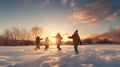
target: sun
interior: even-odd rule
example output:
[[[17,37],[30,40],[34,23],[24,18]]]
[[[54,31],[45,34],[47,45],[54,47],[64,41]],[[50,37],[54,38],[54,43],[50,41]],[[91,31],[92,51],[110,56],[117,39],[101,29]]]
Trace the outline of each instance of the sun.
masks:
[[[54,38],[50,38],[50,41],[53,43],[57,42],[56,41],[56,39]]]

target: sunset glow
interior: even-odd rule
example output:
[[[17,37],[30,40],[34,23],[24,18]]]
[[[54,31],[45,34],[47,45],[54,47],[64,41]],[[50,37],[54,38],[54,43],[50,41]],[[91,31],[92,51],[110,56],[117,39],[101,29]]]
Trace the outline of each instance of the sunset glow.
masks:
[[[54,38],[50,38],[50,40],[52,43],[56,43],[56,39]]]
[[[19,28],[19,29],[23,28],[27,29],[27,31],[31,31],[31,28],[35,26],[39,26],[43,28],[43,32],[41,36],[40,34],[41,37],[45,37],[49,35],[52,36],[54,36],[58,33],[56,32],[60,32],[63,38],[63,40],[67,40],[68,39],[67,37],[73,34],[76,29],[80,30],[79,31],[79,34],[82,39],[92,34],[97,33],[101,34],[106,32],[113,27],[113,28],[120,27],[120,4],[120,0],[11,0],[0,0],[0,26],[1,28],[0,33],[2,34],[6,29],[10,29],[13,27]],[[55,39],[51,39],[52,42],[55,42]],[[32,32],[28,32],[30,33]],[[32,37],[31,35],[30,37]]]

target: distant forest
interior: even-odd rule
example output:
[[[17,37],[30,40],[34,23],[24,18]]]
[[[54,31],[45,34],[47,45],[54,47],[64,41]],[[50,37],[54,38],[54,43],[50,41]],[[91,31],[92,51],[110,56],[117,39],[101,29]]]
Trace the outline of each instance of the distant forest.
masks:
[[[34,26],[36,27],[33,27],[29,30],[28,30],[24,28],[19,29],[19,28],[14,27],[7,29],[3,32],[4,33],[0,35],[0,46],[23,46],[34,45],[35,43],[35,39],[37,35],[42,36],[42,35],[44,32],[43,28],[38,26]],[[120,44],[119,38],[118,38],[119,36],[115,34],[115,36],[112,32],[111,34],[111,31],[109,31],[107,32],[102,34],[93,34],[88,37],[84,39],[82,39],[83,45],[92,44]],[[69,45],[67,44],[72,45],[72,42],[70,41],[63,41],[63,45]],[[43,42],[42,40],[41,45],[44,45],[44,41]],[[110,36],[108,36],[108,32],[109,33]],[[115,33],[113,29],[112,31]],[[119,34],[120,36],[120,33],[116,33]]]
[[[19,29],[19,28],[14,27],[7,29],[3,32],[4,33],[0,35],[0,46],[16,46],[27,45],[31,45],[36,43],[34,42],[37,35],[41,36],[43,33],[43,28],[41,27],[36,26],[34,27],[33,27],[29,30],[28,30],[24,28]]]

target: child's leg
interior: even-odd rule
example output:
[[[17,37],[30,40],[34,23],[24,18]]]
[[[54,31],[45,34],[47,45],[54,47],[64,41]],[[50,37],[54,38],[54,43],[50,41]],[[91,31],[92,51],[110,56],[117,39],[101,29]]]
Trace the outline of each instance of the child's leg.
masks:
[[[40,49],[40,46],[38,44],[38,49]]]
[[[37,50],[37,46],[36,44],[35,50]]]
[[[47,45],[47,50],[49,47],[49,45]]]
[[[45,51],[47,49],[47,45],[45,45]]]
[[[40,49],[40,47],[38,43],[37,45],[37,49]]]
[[[60,50],[61,50],[60,45],[57,45],[57,49]]]
[[[76,53],[77,55],[78,53],[78,45],[74,45],[74,49]]]

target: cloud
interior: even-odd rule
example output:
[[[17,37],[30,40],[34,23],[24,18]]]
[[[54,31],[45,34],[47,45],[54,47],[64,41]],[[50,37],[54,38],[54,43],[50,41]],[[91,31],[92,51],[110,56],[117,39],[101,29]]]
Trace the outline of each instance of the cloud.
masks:
[[[73,11],[72,17],[74,20],[75,21],[81,23],[88,24],[92,24],[100,22],[110,21],[114,21],[115,20],[119,17],[119,13],[118,13],[120,10],[120,8],[115,7],[111,7],[110,4],[111,0],[97,0],[97,1],[90,3],[89,3],[86,5],[84,5],[86,6],[80,9],[77,9],[74,13]]]
[[[75,7],[76,5],[75,0],[71,0],[70,5],[70,7]]]
[[[106,18],[106,20],[113,21],[118,20],[116,19],[120,16],[119,15],[118,13],[115,13],[111,16]]]
[[[75,0],[69,0],[70,4],[69,2],[69,4],[71,8],[75,7],[76,5],[76,4]],[[65,5],[68,1],[68,0],[61,0],[61,3]]]
[[[85,24],[87,26],[93,28],[101,27],[102,26],[106,24],[104,24],[99,22],[97,23],[93,23],[95,24],[91,23]]]
[[[120,26],[116,26],[118,27],[110,28],[109,31],[106,32],[101,34],[93,34],[88,37],[88,38],[92,38],[94,40],[103,39],[107,39],[111,41],[120,43],[120,38],[119,40],[120,36]]]
[[[62,5],[63,4],[65,4],[69,1],[67,0],[61,0]]]

